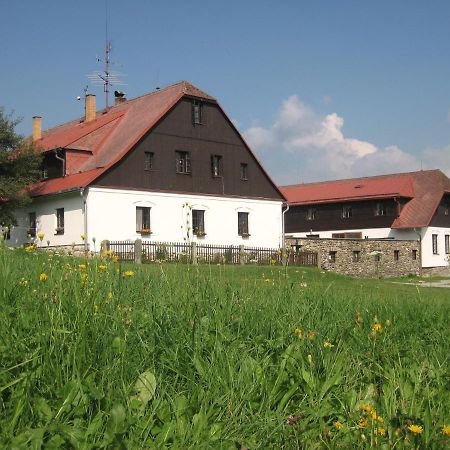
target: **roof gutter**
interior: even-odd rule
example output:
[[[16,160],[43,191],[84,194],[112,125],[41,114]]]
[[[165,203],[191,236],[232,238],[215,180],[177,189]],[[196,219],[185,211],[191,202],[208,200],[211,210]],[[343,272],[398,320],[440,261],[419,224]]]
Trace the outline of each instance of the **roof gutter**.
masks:
[[[62,161],[62,177],[65,177],[66,175],[66,163],[65,158],[61,157],[58,155],[58,151],[62,149],[60,148],[56,149],[54,149],[55,156],[58,160]]]

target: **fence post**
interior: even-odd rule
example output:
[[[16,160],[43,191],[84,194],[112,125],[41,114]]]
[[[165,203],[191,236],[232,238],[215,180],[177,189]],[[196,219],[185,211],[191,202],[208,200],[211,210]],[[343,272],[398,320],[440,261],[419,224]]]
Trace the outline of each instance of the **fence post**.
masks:
[[[197,265],[197,244],[194,240],[191,245],[191,261],[193,265]]]
[[[245,264],[244,253],[244,245],[242,244],[240,245],[239,246],[239,263],[240,265],[244,265]]]
[[[108,240],[103,240],[100,245],[100,252],[103,253],[107,251],[109,251],[110,247],[110,241]]]
[[[135,263],[141,264],[142,260],[142,240],[140,239],[136,239],[134,245],[134,259]]]

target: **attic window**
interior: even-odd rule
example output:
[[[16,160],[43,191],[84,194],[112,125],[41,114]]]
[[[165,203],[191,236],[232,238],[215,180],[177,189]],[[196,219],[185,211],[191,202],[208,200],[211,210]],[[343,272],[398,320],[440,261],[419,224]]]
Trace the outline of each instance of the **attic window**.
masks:
[[[203,123],[202,118],[203,114],[203,106],[201,102],[199,101],[194,101],[192,107],[192,113],[193,123],[194,125]]]

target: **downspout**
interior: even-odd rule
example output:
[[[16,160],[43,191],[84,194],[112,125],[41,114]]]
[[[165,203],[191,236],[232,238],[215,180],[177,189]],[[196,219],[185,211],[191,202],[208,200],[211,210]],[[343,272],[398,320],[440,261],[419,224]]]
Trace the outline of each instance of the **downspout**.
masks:
[[[285,215],[289,210],[290,209],[289,204],[286,204],[286,208],[283,212],[282,210],[282,247],[284,250],[285,246]]]
[[[83,233],[85,237],[84,242],[84,248],[85,252],[88,251],[88,242],[87,221],[87,211],[88,213],[87,206],[87,202],[85,194],[85,190],[83,187],[80,191],[80,195],[82,196],[83,200]]]
[[[62,161],[62,176],[65,177],[66,173],[66,163],[65,158],[59,156],[58,153],[58,149],[55,149],[54,152],[55,152],[55,156],[58,160]]]
[[[422,268],[422,236],[420,230],[418,232],[416,228],[413,228],[414,232],[419,236],[419,263],[420,265],[419,274],[421,277],[423,273]]]

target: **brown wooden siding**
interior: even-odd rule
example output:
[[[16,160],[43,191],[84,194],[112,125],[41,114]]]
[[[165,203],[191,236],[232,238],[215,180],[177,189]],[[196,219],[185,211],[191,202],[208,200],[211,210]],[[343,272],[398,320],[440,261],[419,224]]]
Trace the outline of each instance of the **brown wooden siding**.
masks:
[[[444,227],[450,227],[450,194],[445,194],[442,199],[430,223],[431,226]]]
[[[216,104],[203,103],[202,125],[194,125],[192,119],[192,100],[182,99],[165,118],[144,137],[129,154],[96,181],[95,185],[104,186],[194,193],[283,199],[266,176],[237,133]],[[176,150],[190,152],[191,174],[176,174],[175,154]],[[213,177],[211,170],[211,155],[222,155],[223,177]],[[153,152],[153,169],[148,171],[144,170],[144,152]],[[240,163],[248,163],[248,182],[240,179]]]
[[[285,233],[308,232],[312,230],[313,233],[317,231],[354,229],[375,228],[381,228],[390,227],[397,216],[397,204],[392,200],[386,200],[387,216],[376,216],[375,212],[377,201],[346,202],[345,205],[352,205],[352,218],[341,218],[343,203],[339,203],[305,206],[291,206],[285,217]],[[310,207],[316,208],[317,211],[315,220],[307,220],[307,212]]]

